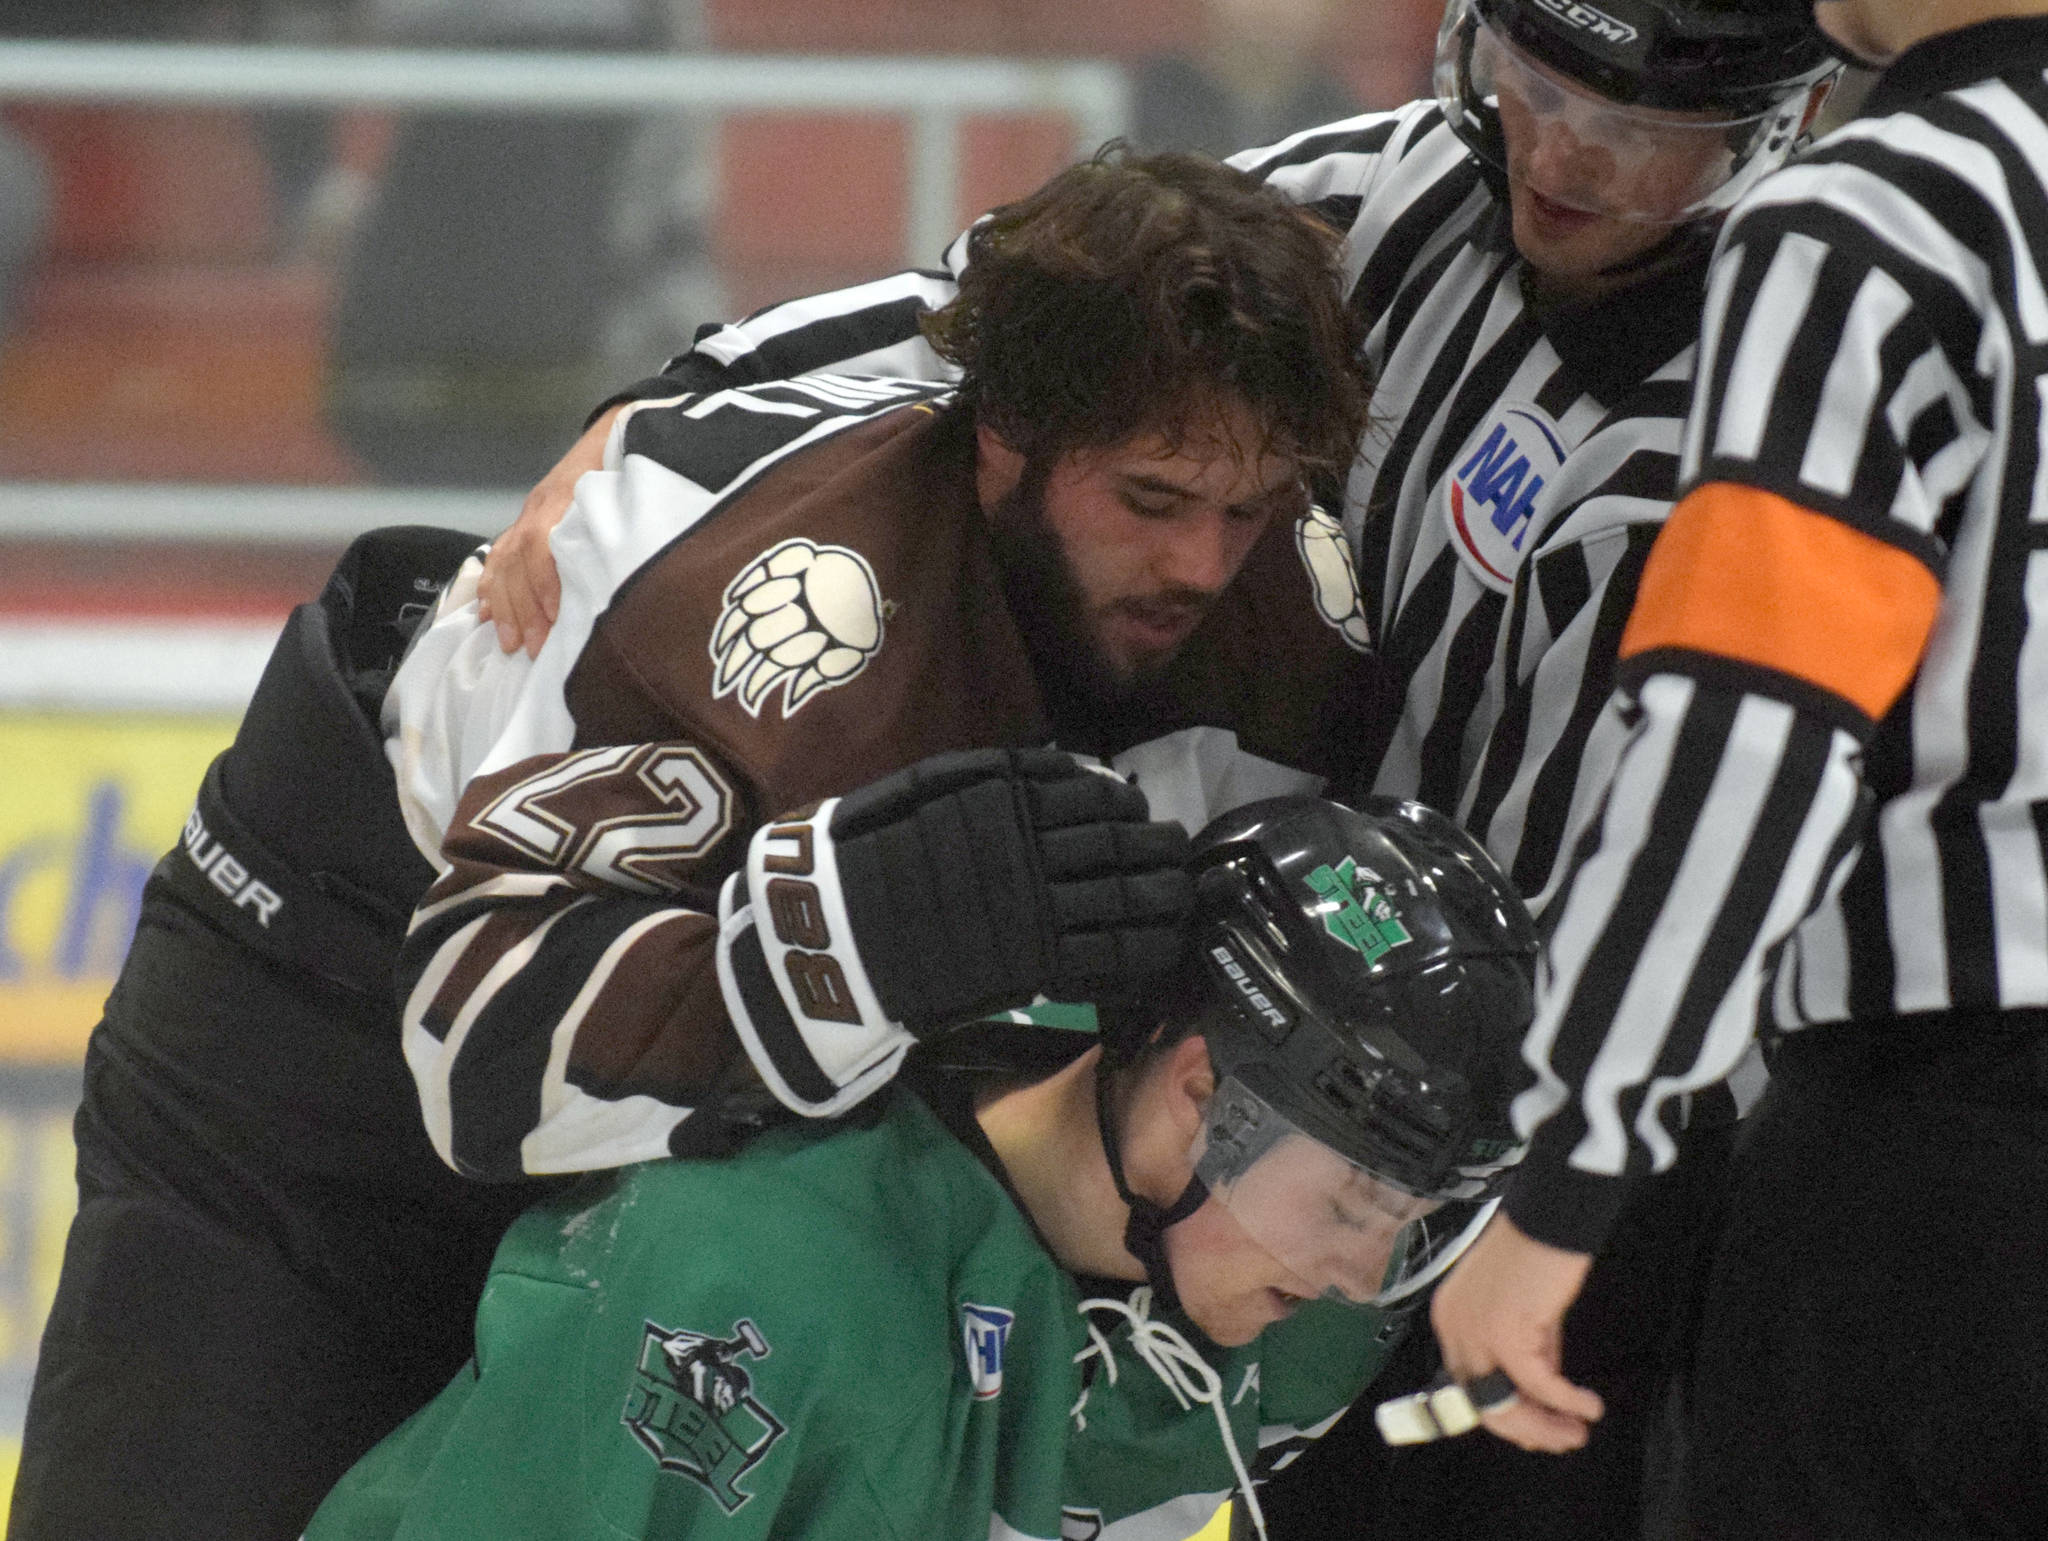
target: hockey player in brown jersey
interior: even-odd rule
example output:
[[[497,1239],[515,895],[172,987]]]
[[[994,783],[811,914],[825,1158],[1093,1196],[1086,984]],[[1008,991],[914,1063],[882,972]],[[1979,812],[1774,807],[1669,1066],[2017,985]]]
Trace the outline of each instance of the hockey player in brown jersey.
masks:
[[[416,841],[443,861],[400,962],[408,1054],[443,1158],[480,1176],[563,1170],[663,1154],[697,1108],[703,1073],[746,1053],[781,1103],[810,1114],[842,1111],[885,1079],[917,1033],[1041,989],[1095,1000],[1130,979],[1146,900],[1106,856],[1030,852],[1006,783],[1041,824],[1107,795],[1074,761],[980,757],[916,790],[830,801],[913,761],[955,750],[1052,746],[1111,762],[1193,829],[1226,779],[1244,795],[1335,768],[1331,721],[1358,718],[1364,679],[1335,603],[1303,556],[1323,529],[1303,477],[1344,465],[1361,392],[1349,371],[1350,323],[1323,295],[1284,295],[1273,266],[1327,278],[1328,242],[1306,217],[1285,216],[1257,254],[1187,194],[1279,212],[1230,172],[1179,161],[1080,166],[979,232],[989,270],[931,325],[964,370],[959,389],[827,376],[634,407],[555,539],[566,587],[562,621],[537,659],[504,656],[475,608],[475,565],[453,583],[386,700],[401,802]],[[647,1066],[697,1066],[697,1086],[677,1088]],[[1031,867],[1077,891],[1041,895]]]
[[[448,543],[368,543],[290,628],[238,739],[201,791],[204,831],[281,899],[269,912],[234,904],[178,849],[158,868],[126,973],[94,1038],[79,1129],[81,1198],[30,1412],[10,1535],[293,1537],[330,1481],[464,1362],[476,1289],[509,1206],[446,1169],[510,1179],[604,1167],[717,1142],[761,1110],[756,1078],[802,1111],[829,1112],[890,1073],[913,1038],[992,1005],[1133,989],[1173,965],[1188,902],[1181,819],[1317,780],[1316,732],[1364,710],[1355,588],[1310,487],[1348,463],[1365,400],[1326,228],[1224,168],[1167,157],[1079,167],[984,229],[986,286],[937,323],[967,376],[958,388],[827,377],[640,406],[556,539],[567,584],[561,626],[538,658],[505,658],[473,610],[474,563],[457,576],[385,697],[393,628]],[[1093,771],[1067,751],[1118,765],[1138,783]],[[396,1004],[383,971],[404,936]]]
[[[1589,789],[1628,733],[1623,718],[1604,712],[1629,601],[1653,536],[1672,499],[1708,253],[1723,210],[1793,147],[1833,68],[1803,0],[1451,0],[1439,44],[1436,99],[1305,131],[1233,159],[1349,234],[1346,285],[1382,384],[1341,513],[1351,538],[1390,708],[1351,749],[1365,785],[1457,811],[1540,912],[1592,802]],[[1647,1447],[1681,1335],[1688,1234],[1711,1204],[1735,1102],[1720,1090],[1686,1101],[1685,1140],[1699,1154],[1637,1193],[1566,1333],[1566,1362],[1601,1390],[1609,1410],[1589,1446],[1561,1465],[1490,1441],[1451,1441],[1387,1456],[1361,1418],[1297,1464],[1301,1534],[1370,1534],[1377,1540],[1504,1532],[1569,1540],[1639,1529]],[[910,329],[919,308],[945,302],[964,263],[958,245],[933,267],[703,330],[689,351],[631,394],[667,395],[829,367],[929,376],[934,365]],[[483,585],[513,646],[534,644],[547,606],[520,602],[516,556],[572,457],[529,499],[527,519],[495,545]],[[1421,1387],[1437,1368],[1419,1337],[1404,1368]],[[1384,1482],[1358,1474],[1384,1460]]]

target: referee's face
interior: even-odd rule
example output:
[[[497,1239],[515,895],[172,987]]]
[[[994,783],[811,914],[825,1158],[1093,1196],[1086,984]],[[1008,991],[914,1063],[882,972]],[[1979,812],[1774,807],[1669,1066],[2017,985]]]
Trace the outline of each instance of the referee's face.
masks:
[[[1303,497],[1298,464],[1266,445],[1267,435],[1249,407],[1232,397],[1194,412],[1179,432],[1145,431],[1116,444],[1083,448],[1061,456],[1040,476],[1026,475],[1022,459],[983,430],[983,499],[995,523],[998,549],[1024,629],[1112,690],[1128,689],[1166,665],[1239,570],[1274,515],[1298,510]],[[1021,575],[1036,579],[1021,596],[1014,581]]]
[[[1498,105],[1507,154],[1513,234],[1518,249],[1550,291],[1564,298],[1588,298],[1627,282],[1612,272],[1665,241],[1673,227],[1661,214],[1684,201],[1703,176],[1718,172],[1726,147],[1713,136],[1697,132],[1643,133],[1632,144],[1616,147],[1575,122],[1568,106],[1576,94],[1523,65],[1521,75],[1503,71],[1499,81]],[[1547,110],[1562,102],[1568,110]]]

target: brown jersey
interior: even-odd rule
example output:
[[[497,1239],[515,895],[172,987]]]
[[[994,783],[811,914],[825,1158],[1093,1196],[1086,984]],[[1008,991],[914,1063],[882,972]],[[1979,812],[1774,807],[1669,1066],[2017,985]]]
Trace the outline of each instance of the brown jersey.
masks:
[[[938,385],[817,377],[634,407],[615,430],[606,470],[586,476],[553,542],[564,590],[560,617],[538,659],[502,655],[475,613],[475,569],[457,579],[392,686],[385,718],[408,826],[441,873],[417,914],[401,960],[405,1043],[437,1149],[457,1168],[484,1177],[590,1169],[660,1156],[712,1078],[739,1054],[715,969],[719,893],[760,823],[947,749],[1058,744],[1095,753],[1138,779],[1158,815],[1196,823],[1252,796],[1346,780],[1343,752],[1358,739],[1368,683],[1348,572],[1331,568],[1342,539],[1319,511],[1273,526],[1160,680],[1106,718],[1048,699],[1009,608],[975,489],[972,429]]]

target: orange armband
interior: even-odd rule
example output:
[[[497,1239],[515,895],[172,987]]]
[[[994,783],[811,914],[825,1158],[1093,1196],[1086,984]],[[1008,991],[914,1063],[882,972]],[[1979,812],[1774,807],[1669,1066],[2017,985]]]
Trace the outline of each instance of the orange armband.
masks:
[[[1731,483],[1708,483],[1689,494],[1675,508],[1651,551],[1621,646],[1622,659],[1665,648],[1695,651],[1758,665],[1815,685],[1851,703],[1874,721],[1888,713],[1917,669],[1939,609],[1942,588],[1932,572],[1913,555],[1850,526],[1766,491]]]

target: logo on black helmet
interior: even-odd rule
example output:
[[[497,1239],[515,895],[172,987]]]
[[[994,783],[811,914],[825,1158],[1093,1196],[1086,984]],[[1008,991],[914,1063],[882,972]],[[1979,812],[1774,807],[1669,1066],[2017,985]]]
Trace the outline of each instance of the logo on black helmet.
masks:
[[[1370,965],[1386,953],[1413,940],[1386,897],[1377,886],[1377,876],[1367,871],[1362,882],[1356,860],[1348,855],[1336,868],[1324,863],[1305,875],[1306,885],[1326,901],[1321,907],[1324,927],[1339,942],[1359,953]]]
[[[1575,28],[1583,30],[1599,40],[1623,47],[1638,37],[1638,29],[1593,6],[1581,3],[1577,0],[1535,0],[1537,6]]]

